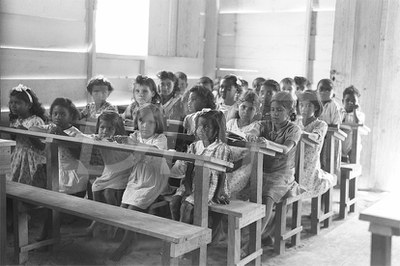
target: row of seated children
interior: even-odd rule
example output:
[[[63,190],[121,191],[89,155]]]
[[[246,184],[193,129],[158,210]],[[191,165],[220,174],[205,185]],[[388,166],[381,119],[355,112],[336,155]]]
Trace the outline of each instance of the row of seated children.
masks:
[[[294,148],[299,140],[301,132],[298,126],[290,121],[295,106],[292,94],[284,92],[276,92],[266,105],[264,96],[261,105],[257,94],[249,90],[239,98],[237,111],[233,113],[236,120],[228,121],[229,130],[242,134],[249,140],[263,141],[262,137],[286,146],[283,154],[275,158],[267,158],[264,165],[265,179],[263,190],[263,200],[267,207],[267,214],[264,225],[268,224],[272,210],[273,204],[291,193],[300,193],[294,181]],[[196,115],[192,115],[192,124],[187,118],[188,129],[194,130],[199,140],[191,146],[187,151],[203,155],[210,151],[213,156],[226,160],[231,160],[231,151],[224,143],[225,116],[220,111],[212,111],[218,106],[210,99],[214,98],[210,90],[200,86],[195,86],[189,90],[188,110]],[[29,128],[36,126],[51,133],[79,136],[80,132],[72,126],[72,122],[77,118],[75,106],[67,99],[56,99],[50,109],[53,125],[44,127],[44,112],[32,90],[23,86],[18,86],[10,92],[10,110],[11,126]],[[138,169],[140,160],[146,160],[143,158],[132,160],[129,154],[120,154],[122,160],[116,160],[113,156],[105,159],[106,165],[113,165],[117,162],[126,162],[127,166],[123,168],[126,174],[113,176],[116,171],[106,167],[101,178],[96,180],[93,187],[95,192],[103,191],[94,197],[99,200],[104,200],[111,204],[119,203],[119,198],[125,194],[121,179],[142,183],[147,169],[143,163],[144,169]],[[42,152],[29,140],[17,136],[17,147],[13,155],[20,167],[13,166],[12,180],[40,186],[44,186],[45,175],[43,166],[45,162]],[[166,149],[166,139],[159,128],[163,123],[161,112],[157,105],[151,105],[143,104],[134,114],[136,124],[139,130],[129,138],[133,144],[145,143]],[[213,191],[219,193],[210,193],[209,201],[226,202],[232,185],[228,185],[233,178],[226,178],[220,173],[214,173]],[[114,111],[103,113],[107,118],[98,118],[97,139],[110,138],[116,132],[117,125],[115,121],[121,121]],[[307,91],[300,100],[308,108],[316,109],[309,118],[303,111],[303,123],[306,127],[316,121],[322,107],[318,103],[318,96],[315,92]],[[183,186],[178,191],[177,196],[186,196],[173,202],[184,203],[180,209],[181,219],[189,221],[192,214],[191,209],[190,193],[184,192],[190,187],[183,181]],[[63,181],[60,174],[60,184],[66,184],[66,187],[80,187],[72,185],[74,181],[78,183],[85,183],[85,179],[78,172],[82,165],[78,162],[72,167],[77,173],[68,173]],[[227,93],[232,93],[232,87],[241,86],[235,76],[231,75],[222,81],[222,99],[226,98]],[[253,121],[262,106],[269,106],[271,121],[262,123]],[[144,90],[151,91],[150,86],[155,87],[154,81],[150,78],[139,76],[136,80],[138,85],[134,87]],[[134,202],[130,204],[122,200],[123,206],[145,210],[148,206],[141,205]],[[73,158],[73,152],[65,149],[64,155],[60,156],[60,164],[64,156],[66,160]],[[316,138],[323,141],[323,130],[314,132],[311,126],[310,133],[317,134]],[[164,166],[164,170],[158,169],[154,173],[168,176],[169,170]],[[103,183],[105,174],[105,183],[120,184],[118,187],[96,186]],[[139,110],[146,109],[152,110],[150,115],[141,114],[138,119]],[[113,258],[119,258],[125,248],[119,248]],[[100,133],[107,128],[115,130],[112,134]],[[147,203],[151,204],[153,198],[161,193],[160,188]],[[29,175],[21,174],[19,170],[31,170]],[[71,194],[81,192],[76,190],[62,191]],[[147,80],[152,85],[140,85],[143,80]],[[301,185],[309,192],[311,186],[306,184]],[[116,189],[111,194],[106,188]],[[236,79],[235,83],[230,85],[230,79]],[[147,129],[147,124],[153,125],[153,129]],[[60,165],[60,171],[69,169]],[[222,150],[212,149],[206,147],[216,148],[213,143]],[[153,138],[156,134],[157,141],[153,143]],[[30,158],[40,158],[33,162]],[[135,161],[131,169],[129,163]],[[103,160],[107,153],[102,152]],[[126,236],[124,240],[129,240],[130,236]],[[211,109],[201,111],[204,107]],[[122,247],[129,241],[124,241]],[[22,145],[26,141],[29,145]],[[151,134],[143,137],[142,134]],[[151,95],[158,91],[152,91]],[[159,166],[165,165],[159,162]]]

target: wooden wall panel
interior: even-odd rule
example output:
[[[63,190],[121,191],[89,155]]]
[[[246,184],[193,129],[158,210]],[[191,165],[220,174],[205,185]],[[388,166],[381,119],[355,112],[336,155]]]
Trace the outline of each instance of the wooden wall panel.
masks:
[[[221,12],[255,12],[272,11],[276,12],[287,11],[296,11],[301,10],[305,11],[306,0],[287,0],[283,1],[277,0],[221,0]]]
[[[0,51],[0,55],[2,59],[1,70],[1,74],[3,78],[17,77],[22,78],[42,78],[46,77],[51,78],[61,78],[59,77],[68,78],[74,78],[78,77],[82,78],[86,78],[86,54],[84,53],[47,51],[23,49],[14,49],[2,48]]]
[[[142,59],[136,59],[129,57],[124,58],[100,57],[98,56],[96,59],[96,73],[101,74],[110,78],[113,77],[128,78],[133,78],[137,76],[137,75],[141,73],[141,69]]]

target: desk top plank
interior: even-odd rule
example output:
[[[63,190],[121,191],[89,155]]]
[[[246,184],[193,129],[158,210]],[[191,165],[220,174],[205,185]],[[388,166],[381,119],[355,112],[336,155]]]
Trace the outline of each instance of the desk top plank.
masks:
[[[398,203],[400,200],[400,196],[389,195],[372,206],[361,212],[359,218],[361,220],[368,221],[375,224],[393,228],[400,230],[400,210],[398,207]]]
[[[6,186],[6,190],[7,196],[26,202],[46,207],[77,216],[106,223],[114,226],[144,234],[175,243],[181,243],[204,234],[208,229],[163,218],[148,214],[122,208],[65,194],[39,188],[19,183],[7,181]]]

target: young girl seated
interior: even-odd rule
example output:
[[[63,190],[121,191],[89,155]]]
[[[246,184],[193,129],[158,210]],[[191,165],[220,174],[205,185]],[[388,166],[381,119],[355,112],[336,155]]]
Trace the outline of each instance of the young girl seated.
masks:
[[[364,124],[365,120],[365,114],[359,110],[359,97],[361,96],[359,90],[353,86],[351,86],[346,88],[343,92],[343,98],[342,103],[343,101],[342,123],[345,124],[360,125]],[[352,142],[353,136],[352,130],[344,130],[347,136],[342,145],[342,160],[348,163],[352,150]],[[361,140],[359,137],[357,145],[359,147],[358,152],[361,152]]]
[[[216,107],[213,95],[211,91],[204,87],[200,85],[196,85],[189,90],[188,109],[188,114],[185,118],[183,124],[184,129],[187,134],[191,135],[195,134],[196,127],[195,122],[197,116],[202,109],[207,108],[214,110]]]
[[[111,83],[108,79],[103,76],[99,75],[94,77],[89,81],[87,85],[87,89],[88,93],[92,96],[94,102],[87,104],[85,108],[81,112],[81,119],[83,119],[95,121],[102,112],[106,110],[114,111],[118,113],[118,109],[110,103],[106,101],[110,94],[114,89]]]
[[[156,74],[160,81],[159,89],[161,97],[161,103],[164,113],[166,119],[177,120],[183,120],[185,116],[183,103],[181,99],[180,90],[178,84],[178,80],[172,72],[162,71]]]
[[[128,209],[145,212],[148,208],[167,187],[170,170],[164,158],[151,156],[146,156],[142,154],[134,154],[133,164],[134,166],[128,180],[127,186],[123,194],[121,207]],[[138,130],[131,134],[127,139],[128,144],[137,145],[142,145],[154,147],[160,149],[167,149],[167,139],[163,132],[163,119],[160,109],[155,105],[151,104],[147,104],[142,106],[138,109],[136,118],[138,126]],[[126,231],[121,244],[111,257],[112,260],[119,260],[129,246],[133,236],[132,232]]]
[[[88,179],[88,172],[86,168],[79,159],[80,155],[80,150],[67,147],[60,145],[58,149],[59,163],[59,192],[75,195],[83,198],[86,194],[86,190]],[[56,98],[51,105],[50,109],[51,123],[47,125],[42,125],[37,127],[33,127],[29,130],[37,131],[66,136],[82,136],[82,133],[71,124],[79,118],[79,111],[69,99],[65,98]]]
[[[133,163],[133,155],[128,152],[114,150],[98,149],[104,161],[104,169],[101,176],[96,178],[92,185],[93,197],[95,201],[103,202],[109,204],[119,206],[121,205],[122,196],[126,187],[130,175],[132,171]],[[101,141],[108,141],[115,142],[114,136],[120,136],[125,135],[125,131],[122,119],[116,112],[104,111],[98,118],[96,129],[96,134],[91,137]],[[88,230],[88,235],[93,235],[93,231],[97,222],[93,222]],[[108,236],[112,238],[112,231],[108,230]]]
[[[196,120],[196,135],[199,140],[191,144],[188,149],[188,153],[212,157],[224,160],[230,162],[232,156],[231,151],[226,142],[225,136],[226,132],[225,127],[225,119],[222,112],[208,109],[204,109],[199,114]],[[173,167],[172,172],[186,176],[181,185],[177,190],[170,203],[171,213],[173,219],[188,223],[193,223],[193,218],[194,197],[193,190],[194,190],[192,176],[193,172],[187,169],[193,167],[186,162],[178,160]],[[210,170],[210,178],[208,200],[209,204],[218,203],[227,203],[229,195],[228,185],[224,173],[214,170]]]
[[[222,111],[225,116],[226,120],[229,120],[234,117],[234,114],[237,109],[237,106],[235,106],[236,101],[235,97],[236,97],[242,93],[242,84],[240,79],[236,76],[231,74],[232,75],[227,75],[221,80],[220,85],[220,98],[217,103],[218,103],[217,110]]]
[[[273,207],[278,202],[284,197],[288,197],[299,193],[298,185],[294,178],[295,168],[295,159],[296,147],[301,135],[301,129],[296,125],[290,121],[290,116],[294,111],[294,98],[287,92],[278,92],[272,97],[271,104],[271,126],[266,128],[262,131],[260,141],[264,139],[280,144],[284,146],[283,152],[273,157],[269,156],[264,156],[263,173],[263,179],[262,198],[263,202],[266,206],[266,215],[263,221],[263,229],[264,231],[271,218]],[[266,231],[267,235],[272,232]]]
[[[259,137],[260,133],[260,122],[254,119],[256,114],[260,108],[260,102],[258,97],[256,93],[252,91],[248,91],[239,98],[238,103],[238,107],[239,109],[236,113],[236,117],[232,119],[227,122],[227,131],[234,133],[242,137],[247,141],[255,141]]]
[[[137,128],[137,125],[133,124],[136,119],[136,113],[140,106],[150,103],[160,106],[161,102],[161,98],[157,91],[157,87],[153,79],[142,75],[138,75],[135,80],[133,87],[133,93],[134,101],[127,107],[125,111],[121,116],[125,121],[125,124]]]
[[[270,79],[269,79],[265,81],[265,82],[261,84],[260,95],[260,99],[262,103],[261,109],[262,111],[262,115],[261,119],[269,121],[270,119],[271,100],[273,95],[280,91],[280,88],[279,83],[274,80]]]
[[[21,135],[16,135],[16,145],[11,155],[11,175],[6,177],[9,180],[44,188],[46,187],[46,158],[43,151],[44,147],[40,142],[35,139],[25,137]],[[21,84],[17,85],[19,86],[13,88],[10,93],[9,105],[10,113],[10,127],[21,129],[28,129],[34,126],[44,125],[44,121],[46,121],[45,111],[39,102],[37,97],[31,89]]]
[[[300,186],[307,191],[304,196],[308,198],[313,197],[325,192],[336,184],[337,180],[336,176],[330,174],[321,169],[320,164],[320,154],[328,126],[325,122],[318,119],[318,118],[322,111],[322,104],[316,92],[307,89],[306,91],[299,95],[299,105],[302,118],[302,128],[304,133],[308,134],[311,139],[315,140],[318,144],[313,147],[309,145],[305,145],[304,171],[304,175],[300,181]]]

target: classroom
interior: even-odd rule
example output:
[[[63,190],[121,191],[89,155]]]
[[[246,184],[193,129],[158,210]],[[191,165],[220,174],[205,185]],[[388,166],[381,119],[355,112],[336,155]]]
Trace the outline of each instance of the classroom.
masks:
[[[286,265],[396,265],[400,263],[400,212],[395,205],[400,199],[400,142],[397,138],[400,127],[400,89],[400,0],[11,0],[1,0],[0,6],[0,265]]]

